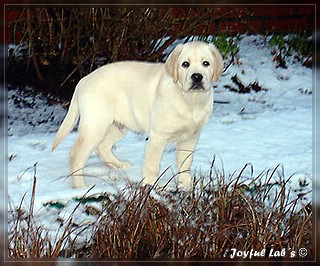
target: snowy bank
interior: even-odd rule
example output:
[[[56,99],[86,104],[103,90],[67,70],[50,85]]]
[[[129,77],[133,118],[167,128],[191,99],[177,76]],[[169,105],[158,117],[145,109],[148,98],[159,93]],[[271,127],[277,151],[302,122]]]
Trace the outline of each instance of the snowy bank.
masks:
[[[216,157],[215,166],[228,176],[235,172],[239,172],[249,162],[253,168],[253,176],[258,176],[261,172],[274,168],[279,164],[283,167],[286,178],[294,174],[289,183],[296,195],[306,193],[301,202],[305,204],[311,201],[312,179],[312,69],[306,68],[297,63],[291,62],[287,69],[277,68],[272,60],[270,49],[261,36],[244,36],[239,43],[238,63],[230,66],[214,87],[216,104],[210,121],[203,131],[196,150],[192,169],[196,175],[209,172],[212,161]],[[20,94],[15,89],[8,92],[9,104],[8,109],[8,174],[7,183],[10,209],[19,206],[24,195],[23,207],[29,208],[34,178],[36,176],[37,183],[34,209],[39,221],[52,230],[57,230],[51,225],[57,220],[57,216],[67,216],[77,204],[74,199],[82,196],[87,190],[72,190],[68,178],[68,159],[69,151],[76,138],[76,132],[71,133],[53,154],[51,147],[55,133],[67,110],[59,105],[49,105],[41,96],[33,97],[26,97]],[[130,133],[114,146],[115,154],[123,160],[129,161],[133,167],[123,172],[111,170],[103,165],[95,154],[90,157],[86,171],[87,175],[86,179],[89,184],[96,185],[89,193],[98,195],[104,192],[114,193],[128,185],[128,180],[132,183],[141,181],[141,171],[146,143],[146,135]],[[167,148],[162,161],[162,172],[169,167],[165,175],[161,178],[160,183],[165,184],[176,172],[175,168],[174,145]],[[264,90],[243,94],[232,92],[228,88],[236,86],[231,79],[234,75],[246,85],[256,81]],[[50,208],[51,202],[63,202],[65,207],[59,210]],[[79,222],[89,219],[87,215],[79,213]],[[169,187],[175,187],[173,180]]]

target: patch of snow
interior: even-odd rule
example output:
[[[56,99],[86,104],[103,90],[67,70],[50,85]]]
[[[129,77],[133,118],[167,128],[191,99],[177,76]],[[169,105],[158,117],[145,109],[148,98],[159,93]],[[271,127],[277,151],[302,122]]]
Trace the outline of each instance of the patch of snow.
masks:
[[[312,70],[295,63],[289,64],[287,69],[276,68],[272,58],[270,49],[261,36],[243,36],[239,42],[239,63],[231,65],[216,84],[214,89],[216,102],[211,119],[203,131],[195,152],[192,171],[196,174],[209,172],[213,158],[216,158],[215,166],[229,175],[235,172],[239,173],[246,164],[250,163],[253,169],[253,177],[269,169],[273,169],[279,164],[283,167],[286,177],[293,175],[288,184],[298,193],[312,191],[312,87],[313,81]],[[29,208],[34,178],[36,179],[35,215],[43,225],[54,232],[61,226],[56,222],[58,218],[65,220],[78,203],[74,199],[85,195],[86,189],[73,190],[70,185],[68,161],[69,151],[76,138],[77,132],[71,133],[60,145],[55,152],[51,154],[51,147],[55,133],[67,111],[60,105],[50,105],[40,94],[34,97],[23,95],[17,90],[8,90],[8,176],[6,182],[8,187],[9,205],[18,206],[26,193],[23,207]],[[107,168],[101,163],[96,154],[92,154],[85,169],[87,182],[95,187],[90,191],[90,195],[98,195],[105,192],[114,193],[136,182],[140,182],[146,141],[145,134],[130,133],[115,145],[114,152],[122,160],[129,161],[133,166],[127,170],[116,170]],[[174,146],[169,146],[163,156],[161,171],[167,170],[159,183],[163,185],[176,173]],[[246,85],[254,81],[267,90],[245,94],[234,93],[226,89],[225,85],[234,86],[230,78],[235,75]],[[91,218],[86,215],[83,206],[76,212],[77,222],[89,223]],[[60,210],[47,206],[51,202],[61,202],[66,206]],[[302,201],[306,203],[311,201],[311,192]],[[175,187],[172,181],[169,187]]]

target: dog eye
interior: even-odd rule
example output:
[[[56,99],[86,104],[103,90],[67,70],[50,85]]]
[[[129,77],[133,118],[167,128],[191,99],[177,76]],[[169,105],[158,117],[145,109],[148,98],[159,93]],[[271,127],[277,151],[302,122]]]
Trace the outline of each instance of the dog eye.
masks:
[[[208,61],[204,61],[203,64],[203,66],[207,67],[211,65],[210,64]]]
[[[190,66],[190,63],[186,61],[185,60],[182,64],[182,67],[187,68]]]

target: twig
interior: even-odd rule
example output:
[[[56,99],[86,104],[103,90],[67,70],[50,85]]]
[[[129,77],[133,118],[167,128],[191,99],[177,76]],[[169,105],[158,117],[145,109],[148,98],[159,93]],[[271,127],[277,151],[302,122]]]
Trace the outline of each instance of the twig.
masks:
[[[26,10],[27,18],[27,29],[29,37],[29,47],[31,51],[31,56],[36,73],[36,74],[39,79],[39,80],[43,82],[44,80],[39,67],[38,63],[36,59],[35,50],[33,39],[33,31],[31,21],[31,12],[29,8]]]
[[[34,165],[34,174],[33,181],[32,194],[30,208],[30,216],[33,218],[34,203],[35,199],[36,185],[37,181],[36,176],[36,167],[38,162],[37,161]]]
[[[76,71],[89,57],[91,53],[92,49],[91,51],[90,49],[86,57],[79,63],[67,77],[60,85],[59,88],[61,88],[67,81]]]

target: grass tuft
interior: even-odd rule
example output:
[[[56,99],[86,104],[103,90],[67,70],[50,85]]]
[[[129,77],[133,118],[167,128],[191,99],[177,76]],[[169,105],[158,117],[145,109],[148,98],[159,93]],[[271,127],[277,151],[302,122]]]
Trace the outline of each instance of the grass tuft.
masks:
[[[306,259],[313,258],[312,239],[312,212],[311,203],[303,206],[302,193],[295,195],[289,184],[293,176],[285,177],[283,168],[279,165],[273,169],[265,171],[257,176],[253,176],[253,168],[249,163],[239,172],[226,176],[225,172],[216,168],[213,160],[209,173],[196,178],[194,190],[190,193],[179,190],[171,191],[167,189],[156,190],[152,187],[133,184],[113,195],[106,194],[94,203],[95,211],[100,203],[99,211],[90,212],[88,204],[93,200],[89,190],[79,201],[74,210],[66,220],[54,240],[42,226],[37,226],[31,208],[22,211],[23,198],[18,209],[11,208],[9,219],[8,252],[10,258],[49,258],[68,257],[79,258],[143,260],[154,259],[162,260],[171,259],[231,259],[232,249],[244,251],[254,250],[263,254],[263,259],[269,259],[275,254],[280,254],[282,259],[299,259],[299,249],[304,248],[307,253]],[[75,212],[81,204],[86,204],[86,213],[95,217],[95,222],[85,225],[75,225],[73,222],[76,216]],[[85,242],[80,240],[83,234],[88,234],[88,228],[91,233]],[[280,253],[283,249],[287,252]]]

